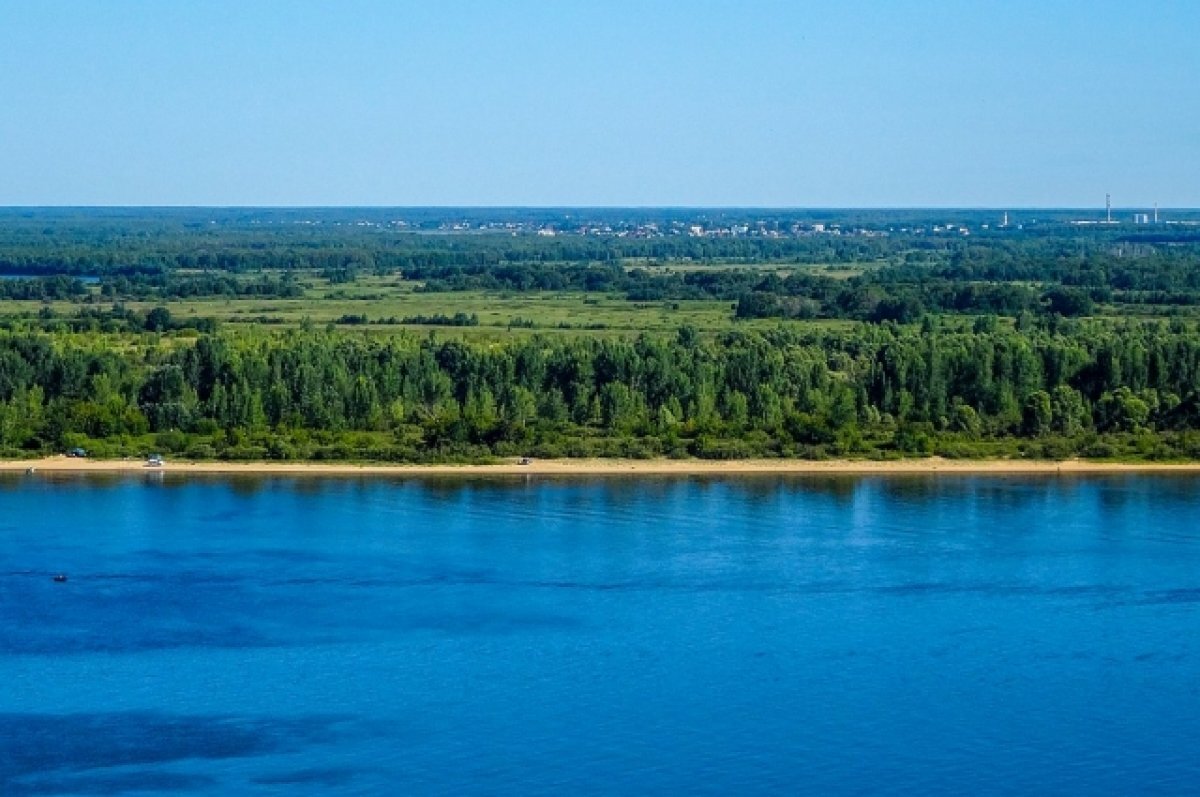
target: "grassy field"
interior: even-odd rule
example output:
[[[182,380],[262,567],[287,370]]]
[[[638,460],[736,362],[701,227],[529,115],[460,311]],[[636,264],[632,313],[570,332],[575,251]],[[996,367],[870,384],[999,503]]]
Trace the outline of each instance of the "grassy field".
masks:
[[[283,299],[256,297],[211,297],[170,301],[153,300],[124,302],[127,307],[143,312],[165,305],[178,320],[211,318],[232,329],[293,329],[306,323],[318,326],[333,325],[367,335],[389,334],[403,329],[416,332],[436,331],[439,335],[474,340],[492,340],[536,334],[632,337],[643,332],[668,333],[688,324],[709,335],[733,328],[762,329],[794,324],[846,327],[848,320],[784,321],[777,319],[734,321],[732,302],[717,300],[632,301],[614,293],[475,291],[422,293],[419,284],[394,276],[362,275],[352,283],[332,284],[314,272],[300,274],[299,282],[305,289],[304,297]],[[0,301],[0,318],[36,318],[48,311],[59,317],[72,317],[84,306],[106,309],[112,305],[94,286],[90,305],[76,302]],[[877,265],[864,263],[834,268],[809,263],[769,268],[783,272],[804,268],[845,278]],[[1114,319],[1163,317],[1155,308],[1110,306],[1098,308],[1097,316]],[[452,317],[459,313],[478,318],[477,326],[406,323],[406,319],[436,316]],[[674,263],[647,267],[657,270],[684,270],[740,267],[736,265]],[[1199,308],[1176,308],[1172,313],[1194,318]],[[367,323],[347,324],[345,319],[366,317]]]
[[[350,284],[333,285],[314,275],[306,275],[301,281],[306,288],[303,298],[215,297],[168,301],[127,301],[124,306],[143,312],[157,306],[166,306],[177,319],[211,318],[231,327],[289,328],[308,323],[316,325],[336,324],[369,333],[399,330],[436,330],[442,334],[474,339],[486,339],[513,334],[635,335],[646,331],[671,331],[687,324],[710,333],[733,328],[733,303],[717,300],[676,300],[641,302],[608,293],[479,291],[420,293],[417,284],[394,277],[364,276]],[[0,301],[0,316],[34,318],[48,309],[56,316],[69,317],[85,306],[74,302]],[[460,313],[478,317],[478,326],[428,325],[403,321],[414,317],[451,316]],[[779,326],[780,320],[736,321],[738,328],[765,328]],[[366,315],[368,324],[339,324],[344,317]],[[90,306],[100,308],[111,307],[110,301],[95,295]],[[840,321],[806,322],[841,326]]]
[[[881,262],[865,261],[840,264],[806,263],[788,263],[750,264],[734,262],[699,262],[673,261],[665,263],[651,260],[641,261],[626,259],[623,263],[626,270],[641,269],[652,272],[670,274],[708,271],[725,269],[730,270],[741,270],[752,269],[757,273],[773,273],[781,277],[786,277],[797,272],[807,272],[817,275],[839,279],[847,279],[877,269],[886,264]]]

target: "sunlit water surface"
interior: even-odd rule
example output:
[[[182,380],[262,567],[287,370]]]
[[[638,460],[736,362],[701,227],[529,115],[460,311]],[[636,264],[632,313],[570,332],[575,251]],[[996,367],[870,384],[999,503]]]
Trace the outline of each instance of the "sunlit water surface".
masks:
[[[1179,795],[1200,791],[1200,480],[1188,477],[1024,478],[961,477],[511,480],[172,479],[156,478],[0,478],[0,794],[714,794]]]

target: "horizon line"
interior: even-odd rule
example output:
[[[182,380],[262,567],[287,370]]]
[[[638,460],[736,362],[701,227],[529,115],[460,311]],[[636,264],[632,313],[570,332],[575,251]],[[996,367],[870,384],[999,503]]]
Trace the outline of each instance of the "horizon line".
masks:
[[[0,211],[61,210],[636,210],[748,210],[781,212],[794,211],[971,211],[975,212],[1106,211],[1102,205],[837,205],[639,204],[623,205],[617,204],[383,204],[93,204],[2,204]],[[1152,205],[1112,205],[1113,210],[1119,210],[1200,211],[1200,206],[1166,206]]]

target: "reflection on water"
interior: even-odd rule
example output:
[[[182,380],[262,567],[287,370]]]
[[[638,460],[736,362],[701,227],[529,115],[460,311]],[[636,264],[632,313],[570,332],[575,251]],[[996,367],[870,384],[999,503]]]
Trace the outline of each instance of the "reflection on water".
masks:
[[[152,479],[105,474],[0,477],[0,794],[541,793],[1180,794],[1198,783],[1200,668],[1194,634],[1200,620],[1200,531],[1195,477],[759,476],[744,478],[430,478],[184,477],[160,472]]]

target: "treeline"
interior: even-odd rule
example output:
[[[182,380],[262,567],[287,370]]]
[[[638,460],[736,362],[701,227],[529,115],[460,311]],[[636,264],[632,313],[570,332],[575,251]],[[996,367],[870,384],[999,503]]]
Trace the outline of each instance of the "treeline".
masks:
[[[101,296],[124,299],[162,299],[167,300],[217,296],[234,297],[293,298],[304,295],[304,287],[292,273],[264,274],[249,278],[226,273],[213,272],[200,274],[161,273],[151,275],[117,276],[103,279],[100,292]]]
[[[138,300],[158,299],[169,300],[216,296],[237,297],[294,298],[304,295],[304,287],[292,273],[266,274],[250,278],[223,273],[183,274],[160,272],[151,274],[117,275],[90,279],[100,282],[99,296],[107,299]],[[83,301],[92,295],[83,279],[63,274],[41,277],[22,274],[0,279],[0,299],[52,301],[56,300]]]
[[[1145,244],[1084,242],[1069,239],[1003,240],[993,239],[979,244],[960,244],[949,249],[943,257],[931,258],[912,253],[906,256],[906,262],[880,273],[880,278],[894,282],[907,282],[935,278],[957,282],[970,281],[1019,282],[1037,281],[1092,288],[1150,291],[1200,291],[1200,255],[1196,243],[1152,246]]]
[[[116,248],[102,240],[57,246],[51,241],[4,245],[0,229],[0,275],[154,276],[177,271],[216,271],[236,274],[263,271],[316,271],[334,276],[356,272],[387,274],[431,269],[488,267],[516,263],[569,263],[616,262],[625,259],[764,262],[784,261],[834,263],[877,259],[902,250],[903,243],[885,238],[855,238],[731,239],[682,237],[635,239],[570,236],[547,238],[531,235],[424,235],[412,233],[366,233],[340,241],[313,241],[284,231],[260,238],[230,231],[217,238],[198,239],[184,235],[128,242]]]
[[[937,280],[926,281],[918,284],[893,284],[875,279],[825,280],[823,284],[810,277],[791,277],[785,280],[768,279],[738,297],[735,313],[736,318],[842,318],[875,322],[892,321],[907,323],[919,320],[925,313],[1018,316],[1028,313],[1072,317],[1091,315],[1096,305],[1093,293],[1079,289],[1056,286],[1045,289],[1016,284],[958,284]]]
[[[141,312],[116,302],[108,309],[91,306],[83,306],[70,313],[59,313],[49,306],[43,306],[32,318],[14,317],[0,319],[0,328],[10,330],[35,326],[39,329],[52,334],[69,332],[80,333],[152,333],[188,331],[200,333],[215,333],[219,325],[214,319],[205,317],[175,317],[166,307],[157,307]]]
[[[0,279],[0,300],[37,300],[41,301],[64,300],[75,300],[87,295],[88,291],[83,282],[77,278],[61,275],[46,277]]]
[[[922,327],[886,324],[841,330],[733,331],[708,340],[687,327],[670,337],[641,336],[635,340],[531,338],[495,346],[407,335],[379,339],[335,332],[199,336],[192,345],[105,345],[83,335],[0,332],[0,448],[42,451],[77,445],[117,455],[155,448],[196,457],[259,458],[477,459],[500,455],[743,456],[829,456],[974,455],[1200,457],[1200,334],[1187,323],[1128,323],[1117,327],[1068,322],[1020,331],[981,326],[969,330],[928,322]]]
[[[416,315],[399,318],[392,316],[384,318],[370,319],[367,314],[344,314],[337,319],[335,323],[350,326],[357,326],[370,324],[391,325],[403,324],[408,325],[442,326],[453,327],[472,327],[479,326],[480,322],[477,314],[468,314],[461,311],[451,316],[446,314]]]

